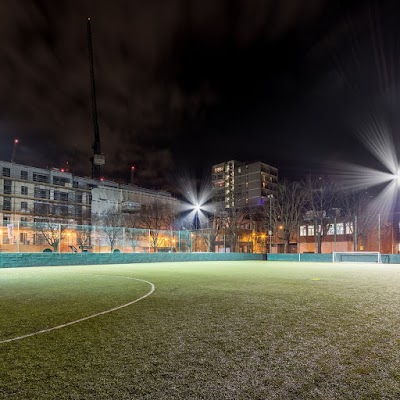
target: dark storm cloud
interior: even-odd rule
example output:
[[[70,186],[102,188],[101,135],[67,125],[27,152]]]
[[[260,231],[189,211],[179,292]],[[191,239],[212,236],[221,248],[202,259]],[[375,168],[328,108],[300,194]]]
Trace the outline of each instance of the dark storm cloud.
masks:
[[[315,66],[344,36],[339,34],[343,19],[333,22],[330,15],[339,13],[336,1],[306,0],[228,0],[78,1],[17,1],[0,3],[0,115],[1,159],[10,159],[13,137],[21,138],[16,161],[33,164],[60,166],[68,161],[75,173],[89,175],[93,137],[86,27],[86,17],[91,16],[95,67],[98,114],[102,149],[106,156],[105,176],[128,180],[131,163],[136,165],[138,182],[151,187],[162,187],[180,166],[223,161],[227,158],[258,158],[269,163],[268,154],[261,151],[267,143],[276,143],[276,127],[286,110],[292,109],[303,92],[315,90],[315,82],[324,82],[315,69],[307,70],[307,57],[311,57]],[[243,136],[253,142],[252,149],[238,145],[238,140],[231,138]],[[339,78],[326,84],[333,89],[342,83]],[[319,73],[329,72],[330,68],[324,65]]]

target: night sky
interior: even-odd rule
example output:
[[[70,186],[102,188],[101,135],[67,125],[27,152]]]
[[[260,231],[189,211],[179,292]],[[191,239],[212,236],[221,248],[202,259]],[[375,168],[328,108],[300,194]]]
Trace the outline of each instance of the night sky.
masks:
[[[14,161],[41,167],[68,167],[76,174],[90,177],[93,133],[87,40],[87,17],[91,18],[98,114],[102,149],[106,157],[106,165],[102,171],[103,177],[124,182],[129,181],[131,164],[136,166],[136,183],[146,187],[173,190],[177,177],[185,171],[197,177],[210,174],[212,164],[232,159],[249,162],[262,161],[278,167],[280,177],[295,178],[325,170],[331,160],[379,165],[363,143],[364,137],[383,130],[396,138],[398,129],[400,54],[399,1],[279,0],[204,0],[22,1],[0,2],[0,159],[10,161],[14,138],[21,140]]]

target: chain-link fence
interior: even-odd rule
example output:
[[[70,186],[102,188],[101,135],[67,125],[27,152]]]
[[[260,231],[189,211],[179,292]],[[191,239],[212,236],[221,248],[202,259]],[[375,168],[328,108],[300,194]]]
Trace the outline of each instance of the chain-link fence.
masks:
[[[197,230],[193,231],[185,230],[176,231],[172,230],[158,230],[105,226],[79,225],[62,224],[51,222],[39,222],[31,223],[18,221],[5,223],[0,229],[0,252],[72,252],[76,253],[83,252],[93,252],[97,253],[114,252],[146,253],[163,252],[263,252],[263,248],[260,243],[260,236],[256,237],[249,232],[237,236],[229,234],[225,231],[203,230]]]
[[[288,235],[284,226],[280,225],[268,235],[268,232],[258,232],[248,229],[232,228],[188,230],[158,230],[105,226],[59,224],[52,222],[39,222],[31,223],[19,221],[14,223],[8,222],[0,227],[0,252],[94,252],[98,253],[113,252],[147,253],[156,252],[223,252],[270,253],[323,253],[361,251],[372,251],[384,254],[398,254],[400,247],[399,223],[400,213],[385,215],[354,216],[347,218],[322,218],[321,220],[305,221],[298,226],[297,232]]]
[[[363,251],[378,252],[385,254],[398,254],[400,242],[399,228],[400,214],[397,213],[383,215],[379,214],[369,214],[357,216],[352,216],[348,218],[324,218],[319,221],[306,221],[299,226],[298,238],[297,243],[298,252],[321,253]]]

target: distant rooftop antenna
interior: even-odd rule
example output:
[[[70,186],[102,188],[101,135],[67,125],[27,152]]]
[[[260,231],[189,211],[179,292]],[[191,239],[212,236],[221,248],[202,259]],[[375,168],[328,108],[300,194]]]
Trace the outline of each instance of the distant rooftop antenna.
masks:
[[[97,115],[96,95],[95,88],[95,80],[93,60],[93,54],[91,32],[91,21],[88,17],[87,24],[88,46],[89,58],[90,74],[91,86],[92,108],[92,114],[94,130],[94,141],[92,146],[93,150],[93,156],[91,157],[92,167],[92,179],[100,179],[101,171],[100,172],[101,166],[105,164],[105,157],[103,153],[101,153],[101,147],[99,129]]]
[[[11,160],[12,164],[13,163],[15,162],[15,158],[16,154],[17,146],[19,144],[19,140],[18,139],[14,139],[13,150]]]

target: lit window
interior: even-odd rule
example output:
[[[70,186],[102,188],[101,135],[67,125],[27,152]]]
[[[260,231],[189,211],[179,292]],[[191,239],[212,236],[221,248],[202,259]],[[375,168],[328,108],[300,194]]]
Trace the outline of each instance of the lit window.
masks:
[[[327,235],[334,235],[334,224],[330,224],[328,227],[327,231]]]
[[[336,226],[336,230],[337,234],[344,234],[344,224],[342,223],[338,223]]]
[[[346,224],[345,233],[348,234],[352,234],[353,232],[353,223],[351,222],[347,222]]]
[[[300,227],[300,236],[307,236],[307,226],[305,225],[301,226]]]
[[[314,236],[314,225],[309,225],[308,228],[308,236]]]

